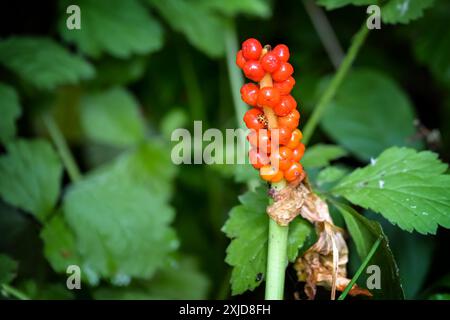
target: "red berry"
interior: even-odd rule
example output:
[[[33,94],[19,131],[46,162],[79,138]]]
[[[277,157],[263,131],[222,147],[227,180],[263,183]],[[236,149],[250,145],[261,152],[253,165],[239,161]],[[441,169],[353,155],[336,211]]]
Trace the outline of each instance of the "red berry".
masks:
[[[295,109],[297,105],[297,103],[294,98],[290,95],[286,95],[281,97],[279,104],[274,107],[273,109],[276,115],[282,117],[288,115],[291,111]]]
[[[281,95],[286,95],[290,94],[290,93],[293,88],[295,84],[295,80],[292,76],[282,82],[274,82],[273,86],[278,89]]]
[[[305,146],[303,143],[299,143],[299,145],[294,149],[292,151],[293,154],[292,159],[295,162],[299,162],[303,156],[305,151]]]
[[[278,82],[282,82],[286,80],[292,75],[294,71],[292,66],[291,64],[287,62],[282,62],[279,68],[279,69],[272,73],[272,77],[274,81]]]
[[[302,132],[298,129],[295,129],[292,133],[289,143],[288,142],[287,147],[291,149],[295,149],[300,143],[300,139],[301,140],[303,136]]]
[[[280,44],[276,46],[272,51],[279,59],[279,60],[283,62],[287,62],[289,59],[290,55],[289,50],[287,46],[283,44]]]
[[[258,61],[252,60],[251,61],[247,61],[244,65],[243,70],[246,77],[253,81],[258,82],[264,77],[265,73],[265,72],[261,65]]]
[[[243,68],[246,61],[242,53],[242,50],[239,50],[236,56],[236,63],[238,67],[242,69]]]
[[[261,58],[261,64],[263,68],[266,72],[271,73],[275,71],[280,67],[281,63],[277,56],[274,53],[270,52],[266,54]]]
[[[278,91],[278,89],[271,87],[265,87],[261,89],[260,88],[258,95],[257,101],[257,105],[261,107],[265,106],[273,108],[274,107],[279,104],[280,100],[280,95]]]
[[[249,150],[249,160],[252,165],[255,169],[259,169],[265,165],[269,164],[269,158],[263,153],[259,152],[254,148],[253,148]]]
[[[262,152],[268,155],[271,151],[271,142],[270,137],[271,135],[269,130],[263,129],[259,129],[261,130],[253,130],[248,134],[247,139],[252,146],[255,147]]]
[[[262,110],[256,108],[252,108],[245,113],[243,119],[249,129],[253,129],[255,130],[262,129],[266,127],[266,124],[264,120],[265,119],[264,114]]]
[[[254,107],[257,106],[257,99],[259,90],[258,86],[252,83],[247,83],[242,86],[240,91],[242,100],[249,105]]]
[[[259,60],[261,54],[262,48],[262,47],[261,43],[257,40],[253,38],[252,38],[245,40],[242,44],[242,52],[245,59],[250,60]]]
[[[285,179],[290,182],[295,180],[299,178],[302,174],[303,172],[303,168],[301,164],[297,162],[293,162],[289,168],[284,172]]]
[[[297,128],[299,123],[300,115],[300,114],[297,109],[292,110],[287,116],[281,117],[278,118],[278,126],[280,127],[284,127],[290,130],[293,130]]]
[[[282,171],[278,171],[278,173],[277,173],[272,177],[271,182],[274,183],[281,181],[284,177],[284,175]]]

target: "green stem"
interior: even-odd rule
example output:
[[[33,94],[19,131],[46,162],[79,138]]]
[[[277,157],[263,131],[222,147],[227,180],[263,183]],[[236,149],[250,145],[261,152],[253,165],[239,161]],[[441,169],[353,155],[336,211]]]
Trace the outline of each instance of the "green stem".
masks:
[[[334,96],[338,88],[339,88],[348,72],[369,32],[365,22],[355,36],[349,49],[345,57],[324,93],[319,101],[307,123],[303,131],[303,143],[307,144],[311,138],[313,133],[319,122]]]
[[[63,163],[67,171],[72,182],[76,182],[80,180],[81,176],[80,171],[77,165],[64,137],[53,118],[51,115],[45,115],[43,118],[45,126],[46,126],[52,140],[55,145]]]
[[[345,289],[339,297],[338,300],[344,300],[346,296],[347,296],[351,289],[367,266],[370,261],[378,248],[382,240],[381,236],[373,245],[371,249],[363,262],[360,266],[350,282],[346,287]]]
[[[20,300],[30,300],[30,298],[20,291],[6,284],[2,284],[1,286],[1,290],[5,293],[10,296],[12,296]]]
[[[282,300],[284,294],[285,272],[287,264],[287,244],[289,226],[280,226],[272,219],[270,219],[269,226],[268,249],[265,296],[265,300]]]

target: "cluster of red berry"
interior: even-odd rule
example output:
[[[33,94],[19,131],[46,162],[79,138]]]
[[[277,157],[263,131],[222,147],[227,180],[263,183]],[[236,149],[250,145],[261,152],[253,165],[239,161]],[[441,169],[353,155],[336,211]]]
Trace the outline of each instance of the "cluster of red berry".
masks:
[[[259,87],[254,83],[244,84],[241,89],[242,100],[253,108],[247,111],[244,116],[244,122],[251,131],[247,138],[252,146],[249,152],[250,161],[255,168],[260,170],[261,179],[271,182],[278,182],[282,180],[293,181],[302,176],[303,168],[299,162],[303,155],[305,150],[304,144],[300,142],[302,138],[302,132],[297,128],[300,118],[300,114],[296,109],[297,103],[290,93],[295,83],[292,65],[288,62],[290,54],[287,46],[282,44],[278,45],[272,50],[269,45],[263,48],[258,40],[251,38],[243,42],[242,47],[237,54],[236,63],[243,71],[246,77],[255,82],[259,82]],[[275,130],[278,142],[275,146],[272,140],[275,134]]]

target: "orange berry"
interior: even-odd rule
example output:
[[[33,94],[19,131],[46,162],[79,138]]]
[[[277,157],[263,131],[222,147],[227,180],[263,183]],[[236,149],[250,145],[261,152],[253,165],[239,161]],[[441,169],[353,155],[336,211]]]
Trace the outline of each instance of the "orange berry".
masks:
[[[292,133],[289,143],[287,145],[288,148],[293,149],[294,149],[300,144],[300,140],[301,140],[303,136],[301,131],[299,129],[295,129]]]
[[[256,82],[258,82],[263,78],[265,74],[264,70],[259,62],[254,60],[249,60],[251,61],[248,61],[244,64],[243,69],[244,73],[247,78]]]
[[[266,72],[271,73],[277,70],[280,66],[281,62],[277,56],[274,53],[270,52],[266,54],[261,58],[261,64],[263,68]]]
[[[303,172],[303,168],[301,164],[297,162],[293,162],[291,166],[284,172],[284,176],[286,180],[290,182],[295,180],[300,177]]]
[[[270,154],[271,148],[270,131],[266,129],[261,129],[257,130],[253,130],[248,134],[247,139],[251,145],[266,154]]]
[[[272,153],[270,157],[272,166],[276,167],[278,163],[278,168],[283,171],[289,169],[292,163],[293,154],[291,149],[288,148],[283,146],[284,147],[281,147],[277,150],[273,152]]]
[[[281,181],[284,177],[284,175],[282,171],[278,171],[278,172],[271,180],[272,183],[275,183]]]
[[[294,162],[299,162],[303,156],[305,151],[305,145],[303,143],[299,143],[299,144],[296,148],[292,150],[293,154],[292,158]]]
[[[290,130],[293,130],[297,128],[298,124],[299,124],[300,114],[297,109],[293,109],[287,116],[281,117],[278,118],[278,126],[280,127],[284,127]]]
[[[271,182],[273,178],[277,176],[279,171],[278,169],[270,165],[266,165],[260,168],[260,176],[263,180]]]
[[[269,159],[266,155],[262,153],[257,151],[255,148],[251,148],[249,151],[249,160],[252,165],[255,169],[259,169],[265,165],[267,165],[270,163]]]

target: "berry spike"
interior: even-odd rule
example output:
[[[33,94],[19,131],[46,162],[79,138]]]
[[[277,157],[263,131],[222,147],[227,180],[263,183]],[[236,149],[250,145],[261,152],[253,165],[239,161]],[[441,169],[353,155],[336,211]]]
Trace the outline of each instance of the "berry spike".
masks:
[[[241,90],[241,96],[244,102],[253,107],[244,115],[244,120],[248,128],[257,131],[250,134],[248,138],[254,148],[267,142],[267,137],[271,137],[271,144],[264,154],[259,154],[256,148],[251,150],[250,159],[254,167],[260,171],[261,178],[271,183],[282,183],[282,181],[295,182],[300,182],[304,176],[303,168],[299,162],[304,152],[304,145],[300,143],[302,136],[301,131],[297,128],[300,118],[300,114],[297,109],[297,103],[290,93],[295,84],[295,80],[292,76],[294,71],[292,65],[288,62],[290,55],[288,47],[282,43],[273,48],[269,45],[262,46],[258,40],[251,38],[243,42],[242,47],[238,52],[236,58],[236,63],[243,71],[247,78],[258,83],[259,87],[252,83],[245,83]],[[257,134],[258,130],[267,129],[269,133],[264,135]]]

